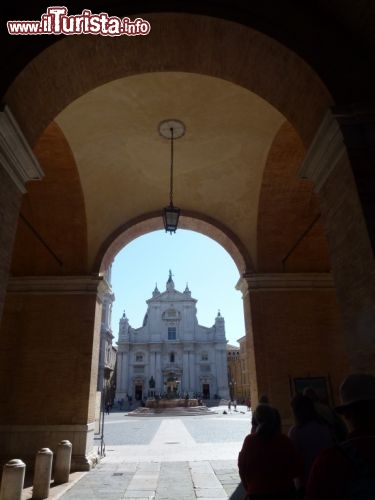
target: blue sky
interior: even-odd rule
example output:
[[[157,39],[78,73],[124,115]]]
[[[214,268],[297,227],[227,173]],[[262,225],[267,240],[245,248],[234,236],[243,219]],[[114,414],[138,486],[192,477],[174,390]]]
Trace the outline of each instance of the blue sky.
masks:
[[[118,337],[118,323],[124,309],[132,327],[140,327],[147,309],[146,300],[150,298],[156,283],[160,292],[164,292],[170,269],[171,269],[176,289],[183,292],[187,283],[194,299],[198,299],[197,306],[197,315],[199,324],[209,327],[213,325],[219,309],[225,320],[227,343],[237,345],[237,340],[245,334],[242,298],[241,292],[234,288],[240,276],[232,258],[223,248],[213,240],[196,232],[178,229],[176,233],[171,235],[162,230],[152,232],[138,238],[130,243],[117,254],[112,267],[112,286],[115,296],[112,314],[112,328],[116,342]]]

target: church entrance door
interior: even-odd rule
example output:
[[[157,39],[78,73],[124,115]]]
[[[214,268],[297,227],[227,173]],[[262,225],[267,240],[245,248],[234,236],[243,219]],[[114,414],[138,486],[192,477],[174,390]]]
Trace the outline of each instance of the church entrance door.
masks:
[[[203,384],[202,387],[202,394],[204,399],[209,399],[210,397],[210,388],[209,384]]]
[[[138,384],[136,384],[135,387],[135,399],[138,401],[142,400],[143,390],[143,386]]]

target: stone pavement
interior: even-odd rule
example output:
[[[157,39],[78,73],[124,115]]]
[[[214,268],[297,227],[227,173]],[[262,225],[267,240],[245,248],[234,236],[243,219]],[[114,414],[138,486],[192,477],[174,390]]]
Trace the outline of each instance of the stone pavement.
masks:
[[[68,484],[51,488],[49,499],[76,500],[95,500],[99,499],[118,500],[195,500],[222,499],[243,500],[244,494],[238,474],[237,458],[244,436],[248,433],[250,417],[248,413],[234,413],[224,416],[220,407],[218,414],[204,417],[161,418],[152,432],[152,436],[146,444],[106,444],[106,455],[92,471],[85,473],[73,473]],[[106,423],[109,435],[113,432],[121,433],[125,424],[128,433],[139,431],[145,436],[150,430],[151,419],[155,422],[154,418],[134,417],[125,421],[115,415]],[[31,489],[24,492],[23,500],[31,498]]]
[[[127,462],[115,467],[111,464],[100,463],[91,473],[86,473],[80,480],[71,486],[69,490],[62,494],[51,498],[61,498],[65,500],[92,500],[101,499],[116,500],[120,499],[133,500],[193,500],[198,499],[202,500],[229,499],[243,500],[244,492],[239,486],[239,479],[235,461],[217,460],[215,461],[144,462]]]

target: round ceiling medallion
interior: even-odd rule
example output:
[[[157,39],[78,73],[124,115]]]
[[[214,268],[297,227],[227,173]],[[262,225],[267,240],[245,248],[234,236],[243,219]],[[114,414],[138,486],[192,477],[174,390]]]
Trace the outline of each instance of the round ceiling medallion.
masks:
[[[159,132],[161,136],[168,139],[172,139],[172,129],[173,131],[173,139],[177,139],[181,137],[185,134],[185,126],[183,122],[179,120],[175,119],[167,119],[160,122],[159,127]]]

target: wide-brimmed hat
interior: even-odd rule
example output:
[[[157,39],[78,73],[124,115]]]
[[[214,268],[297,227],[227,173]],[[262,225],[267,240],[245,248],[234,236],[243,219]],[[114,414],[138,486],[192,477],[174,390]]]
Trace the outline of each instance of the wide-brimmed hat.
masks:
[[[351,374],[345,378],[341,385],[339,390],[340,394],[341,404],[334,409],[339,412],[356,403],[368,401],[375,401],[375,377],[370,374]]]

